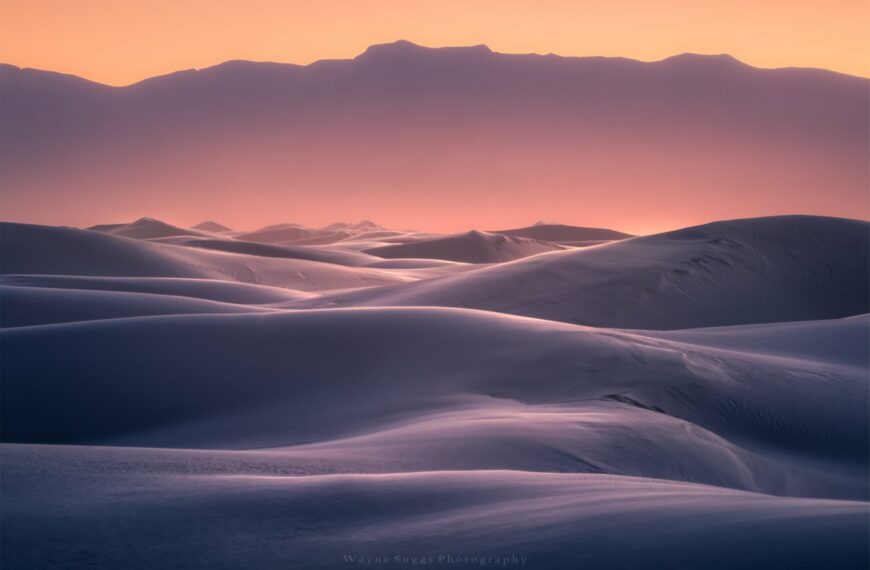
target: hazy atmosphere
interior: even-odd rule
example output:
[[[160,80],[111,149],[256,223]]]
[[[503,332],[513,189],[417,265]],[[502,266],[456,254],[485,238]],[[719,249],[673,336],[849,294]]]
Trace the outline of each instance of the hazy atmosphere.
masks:
[[[870,563],[870,99],[866,2],[566,2],[556,1],[72,2],[0,0],[0,563],[4,569],[147,569],[526,568],[560,570],[867,568]]]

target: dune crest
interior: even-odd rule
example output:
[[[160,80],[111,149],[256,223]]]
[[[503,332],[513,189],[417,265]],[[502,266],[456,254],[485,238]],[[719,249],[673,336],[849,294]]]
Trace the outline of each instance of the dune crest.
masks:
[[[557,244],[519,237],[476,231],[471,231],[463,234],[421,240],[403,244],[381,246],[363,251],[370,254],[389,259],[400,258],[426,258],[469,263],[483,264],[510,261],[548,251],[561,249]]]
[[[439,306],[468,307],[595,326],[648,329],[673,329],[794,320],[837,318],[870,311],[870,278],[868,270],[870,224],[864,221],[808,216],[786,216],[718,222],[666,233],[623,240],[601,246],[552,252],[448,277],[384,289],[345,294],[307,304],[312,307],[324,302],[342,306]]]

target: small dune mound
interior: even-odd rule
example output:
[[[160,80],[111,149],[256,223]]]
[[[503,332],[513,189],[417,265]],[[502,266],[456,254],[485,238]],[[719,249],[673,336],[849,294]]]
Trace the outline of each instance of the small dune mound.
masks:
[[[532,226],[521,228],[502,230],[495,230],[491,233],[494,233],[516,237],[521,237],[563,244],[578,244],[601,243],[609,241],[625,239],[633,236],[625,233],[609,229],[573,226],[560,224],[538,223]]]
[[[192,227],[192,229],[215,233],[220,233],[233,231],[232,229],[219,223],[209,220]]]
[[[97,231],[123,237],[139,239],[154,239],[181,236],[210,236],[206,231],[201,231],[173,226],[162,221],[152,218],[144,217],[130,223],[122,224],[96,225],[87,229]]]
[[[301,240],[317,236],[320,231],[295,224],[276,224],[274,225],[266,226],[255,231],[246,233],[236,236],[237,240],[261,243],[267,243],[271,244]]]
[[[510,261],[545,252],[559,250],[560,246],[545,242],[478,231],[471,231],[467,233],[403,244],[380,247],[364,250],[368,253],[389,259],[402,258],[422,258],[482,264]]]

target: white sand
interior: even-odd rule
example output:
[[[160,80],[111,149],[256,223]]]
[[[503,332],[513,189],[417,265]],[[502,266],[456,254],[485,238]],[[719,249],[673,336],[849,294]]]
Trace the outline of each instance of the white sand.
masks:
[[[867,223],[826,218],[786,217],[725,222],[581,250],[558,251],[487,266],[411,258],[379,260],[352,248],[274,245],[203,236],[170,236],[172,244],[102,232],[3,223],[0,292],[0,433],[2,460],[3,566],[13,568],[336,568],[360,565],[341,556],[389,556],[393,567],[450,566],[445,557],[525,557],[528,568],[864,568],[868,550],[868,403]],[[415,235],[356,224],[328,229],[357,232],[363,242]],[[559,321],[594,320],[598,328]],[[428,243],[409,239],[403,249]]]

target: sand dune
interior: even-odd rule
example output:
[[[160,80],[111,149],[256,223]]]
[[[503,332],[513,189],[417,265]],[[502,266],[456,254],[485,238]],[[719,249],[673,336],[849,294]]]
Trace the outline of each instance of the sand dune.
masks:
[[[389,236],[381,236],[376,239],[384,244],[405,244],[420,241],[446,237],[445,235],[436,233],[412,231],[405,232],[401,232],[399,235]],[[368,234],[361,234],[355,238],[359,239]]]
[[[64,567],[257,567],[328,568],[368,564],[341,556],[388,556],[395,567],[451,564],[438,556],[519,556],[532,568],[632,568],[866,568],[868,527],[870,316],[868,312],[868,223],[851,220],[790,216],[721,222],[592,247],[533,253],[522,248],[542,241],[485,233],[440,237],[344,223],[325,230],[359,236],[330,246],[291,246],[214,236],[138,234],[136,239],[100,231],[4,223],[0,227],[0,436],[4,567],[42,568],[64,560]],[[424,258],[474,250],[488,265]],[[366,243],[402,251],[395,260],[355,251]],[[492,258],[529,255],[511,262]]]
[[[0,286],[0,326],[12,327],[141,316],[149,316],[169,314],[210,314],[259,312],[267,309],[233,304],[155,294],[80,290],[70,290],[36,287]]]
[[[301,299],[312,298],[314,294],[283,288],[246,283],[208,279],[148,277],[105,277],[54,275],[5,275],[0,278],[0,284],[27,287],[43,287],[70,290],[85,290],[117,292],[134,292],[209,300],[227,303],[253,305],[293,301]]]
[[[192,229],[204,231],[212,233],[218,233],[230,232],[234,231],[230,228],[221,224],[211,220],[208,220],[203,222],[192,227]]]
[[[305,246],[295,246],[260,243],[248,243],[236,240],[192,239],[182,244],[192,247],[263,257],[309,260],[348,266],[362,266],[378,261],[377,257],[349,251],[323,248],[316,248]]]
[[[379,229],[366,231],[351,236],[340,241],[358,241],[381,240],[385,238],[402,238],[414,232],[406,232],[397,230]]]
[[[386,258],[424,258],[482,264],[509,261],[548,251],[552,251],[560,249],[557,245],[535,240],[474,231],[461,234],[369,249],[364,252]]]
[[[165,238],[179,236],[192,236],[211,237],[212,234],[207,231],[200,231],[196,228],[189,229],[176,227],[156,219],[144,217],[130,223],[119,224],[99,225],[93,226],[87,229],[130,238],[145,239]]]
[[[355,288],[410,281],[414,278],[394,272],[369,268],[345,266],[302,259],[284,259],[214,251],[168,244],[153,243],[83,230],[9,223],[0,225],[0,249],[2,274],[85,275],[107,277],[169,277],[206,278],[278,286],[306,291]]]
[[[325,230],[341,230],[355,232],[355,233],[376,231],[386,229],[369,220],[362,220],[354,223],[337,222],[324,227]]]
[[[490,233],[494,233],[516,237],[521,237],[556,243],[572,243],[604,242],[628,238],[633,236],[615,230],[596,228],[581,227],[559,224],[538,223],[528,227],[504,230],[494,230]]]
[[[355,223],[335,223],[322,228],[311,228],[293,223],[269,225],[253,232],[243,233],[234,237],[240,240],[261,243],[292,245],[326,245],[352,237],[359,234],[382,230],[377,224],[366,220]]]
[[[598,247],[549,253],[445,278],[327,299],[332,306],[367,306],[424,305],[469,307],[597,326],[650,329],[669,329],[841,317],[868,312],[870,305],[868,222],[808,216],[784,216],[719,222],[667,233],[630,239]]]
[[[233,449],[285,445],[373,435],[337,445],[383,450],[385,467],[393,453],[408,460],[403,445],[431,457],[416,468],[450,468],[472,448],[490,449],[491,458],[479,467],[617,473],[707,482],[769,492],[832,496],[865,494],[860,477],[865,474],[868,447],[865,367],[811,358],[733,350],[726,346],[704,346],[708,333],[680,341],[453,309],[371,309],[244,315],[162,316],[3,330],[2,432],[6,441],[122,444]],[[828,334],[866,363],[867,320],[827,321]],[[614,453],[614,449],[635,448],[636,453]],[[825,475],[826,462],[840,467]],[[324,366],[329,354],[342,355]]]
[[[464,263],[435,259],[425,259],[415,258],[411,259],[401,258],[396,259],[379,259],[378,261],[370,263],[366,266],[372,267],[398,269],[433,268],[433,267],[450,268],[458,268],[469,265]],[[470,270],[473,268],[469,267],[466,269]]]
[[[530,216],[618,227],[645,234],[658,227],[784,212],[866,217],[870,80],[816,69],[758,69],[725,55],[685,54],[650,63],[618,58],[496,54],[485,46],[431,49],[401,41],[371,47],[354,59],[318,61],[304,66],[234,61],[114,87],[63,74],[0,64],[0,183],[3,214],[10,219],[86,226],[144,210],[158,217],[81,229],[0,222],[0,565],[4,569],[148,569],[522,568],[598,570],[867,569],[870,565],[870,223],[852,219],[797,215],[727,220],[639,237],[608,229],[547,223],[510,228]],[[389,228],[370,221],[323,223],[373,214]]]
[[[306,238],[293,239],[277,242],[282,245],[316,246],[321,245],[327,245],[334,244],[354,235],[352,232],[344,231],[331,231],[321,230]]]
[[[324,233],[318,230],[304,227],[297,224],[278,224],[265,227],[255,231],[239,234],[235,239],[259,243],[276,243],[287,242],[316,237]]]
[[[0,224],[0,269],[5,274],[41,274],[115,276],[173,276],[208,277],[207,272],[194,267],[186,267],[164,254],[170,249],[158,245],[131,239],[125,239],[99,232],[78,230],[72,228],[41,226],[8,222]]]
[[[37,568],[58,560],[70,561],[69,567],[180,568],[184,567],[329,568],[364,565],[358,558],[384,556],[394,568],[445,565],[467,555],[462,565],[481,567],[480,556],[495,568],[506,558],[508,567],[573,568],[580,559],[587,568],[669,568],[758,569],[776,567],[857,569],[864,565],[868,527],[866,503],[777,497],[714,487],[630,477],[503,471],[455,471],[397,474],[324,474],[320,465],[297,466],[271,454],[108,448],[17,446],[3,446],[4,566]]]

